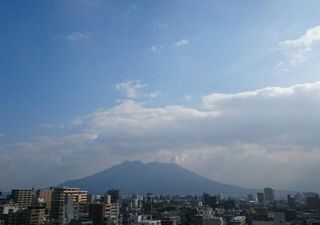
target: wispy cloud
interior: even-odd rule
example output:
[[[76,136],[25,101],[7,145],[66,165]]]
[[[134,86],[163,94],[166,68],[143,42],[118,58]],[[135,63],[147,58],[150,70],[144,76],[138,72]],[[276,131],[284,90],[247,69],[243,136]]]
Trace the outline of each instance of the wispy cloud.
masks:
[[[178,41],[174,44],[178,47],[181,47],[189,45],[189,40],[187,39],[182,39]]]
[[[127,80],[116,84],[115,88],[119,91],[126,96],[126,98],[134,99],[143,98],[153,98],[158,97],[161,93],[162,92],[156,91],[148,93],[144,89],[148,85],[139,80]]]
[[[285,62],[282,61],[278,63],[278,67],[281,68],[285,70],[289,70],[303,63],[307,60],[307,54],[312,51],[314,45],[318,44],[320,41],[320,25],[315,27],[314,27],[307,30],[303,35],[296,39],[288,40],[283,41],[278,44],[280,51],[284,53],[287,59]]]
[[[165,45],[163,44],[161,45],[155,45],[151,46],[150,51],[154,52],[158,52],[165,48]]]
[[[91,38],[91,35],[87,34],[88,33],[77,32],[74,32],[67,34],[65,38],[67,39],[65,40],[73,41],[86,40]]]
[[[170,27],[166,24],[158,21],[154,21],[153,24],[154,26],[161,29],[166,29]]]

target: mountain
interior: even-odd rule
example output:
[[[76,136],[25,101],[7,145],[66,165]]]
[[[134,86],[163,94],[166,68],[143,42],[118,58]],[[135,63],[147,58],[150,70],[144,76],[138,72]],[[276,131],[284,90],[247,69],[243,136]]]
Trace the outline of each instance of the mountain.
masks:
[[[105,193],[108,189],[114,188],[118,188],[127,193],[141,193],[141,194],[149,192],[156,194],[200,194],[205,192],[215,194],[224,193],[222,194],[237,196],[242,195],[246,195],[249,193],[256,193],[258,190],[245,188],[219,183],[203,177],[173,163],[143,163],[139,161],[126,161],[122,163],[90,176],[74,180],[70,180],[57,186],[60,187],[78,187],[82,189],[87,190],[91,193],[101,194]]]

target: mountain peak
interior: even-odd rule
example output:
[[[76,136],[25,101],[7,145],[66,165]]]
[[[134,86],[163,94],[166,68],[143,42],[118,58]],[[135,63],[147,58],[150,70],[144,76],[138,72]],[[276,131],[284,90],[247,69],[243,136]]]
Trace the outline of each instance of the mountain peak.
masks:
[[[156,162],[144,163],[140,161],[125,161],[121,163],[105,170],[90,176],[75,180],[68,181],[57,186],[78,187],[82,189],[87,190],[92,193],[104,194],[109,189],[115,187],[119,188],[126,193],[139,193],[141,194],[151,192],[155,194],[200,194],[204,192],[215,194],[223,193],[230,195],[236,195],[252,193],[256,192],[256,190],[247,189],[230,185],[219,183],[203,177],[188,170],[174,163],[164,163]]]

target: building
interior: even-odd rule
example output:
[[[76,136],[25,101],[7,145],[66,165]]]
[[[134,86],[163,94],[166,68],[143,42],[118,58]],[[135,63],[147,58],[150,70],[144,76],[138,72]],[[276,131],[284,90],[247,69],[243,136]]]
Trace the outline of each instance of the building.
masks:
[[[122,199],[122,194],[119,189],[112,189],[108,191],[107,194],[111,196],[111,203],[121,203]]]
[[[253,220],[252,223],[252,225],[274,225],[273,221],[267,220]]]
[[[26,209],[20,209],[14,213],[13,214],[12,221],[12,225],[28,225],[27,222],[27,218]]]
[[[8,214],[10,211],[15,212],[19,209],[18,204],[11,201],[5,204],[0,205],[0,214],[3,215]]]
[[[215,196],[211,196],[210,194],[204,193],[203,196],[203,204],[206,205],[207,205],[214,209],[215,208],[217,207],[217,197]]]
[[[76,220],[72,220],[70,224],[71,225],[94,225],[94,223],[90,220],[83,219],[80,219]]]
[[[247,197],[248,201],[254,201],[254,195],[252,194],[248,194]]]
[[[161,225],[161,220],[140,220],[139,218],[138,222],[134,223],[134,225]]]
[[[40,203],[43,203],[47,206],[45,207],[49,209],[51,208],[51,204],[52,194],[53,190],[51,189],[49,190],[37,190],[36,195],[37,198]]]
[[[90,204],[89,207],[89,219],[91,219],[94,225],[104,225],[105,215],[105,205],[103,204]]]
[[[144,213],[147,214],[151,214],[153,211],[153,206],[154,198],[152,193],[147,193],[144,199],[143,205]]]
[[[230,224],[235,225],[245,225],[246,223],[246,217],[244,216],[237,216],[233,218],[230,222]]]
[[[3,223],[5,225],[14,225],[14,223],[16,219],[15,214],[19,209],[17,204],[12,201],[9,202],[5,204],[0,205],[0,219]]]
[[[52,191],[51,208],[50,215],[52,219],[59,219],[60,209],[63,204],[66,197],[66,196],[70,195],[73,197],[73,201],[79,205],[79,213],[84,215],[87,211],[87,191],[83,191],[78,188],[69,188],[63,187],[65,188],[54,188],[53,193]]]
[[[120,210],[119,203],[111,203],[109,204],[104,204],[105,214],[106,221],[108,225],[115,225],[120,224],[121,220],[120,215]]]
[[[277,211],[273,212],[273,221],[274,225],[285,225],[286,223],[285,213],[282,211]]]
[[[161,225],[181,225],[181,216],[167,216],[169,217],[165,217],[161,218]]]
[[[295,198],[290,196],[290,195],[291,194],[287,195],[287,202],[289,207],[291,208],[295,208],[296,206]]]
[[[269,187],[268,188],[264,188],[264,197],[266,202],[273,202],[275,199],[275,194],[273,189]]]
[[[12,197],[14,202],[17,203],[18,207],[21,208],[27,208],[31,206],[32,200],[32,190],[12,189]]]
[[[59,225],[68,225],[70,224],[72,220],[76,220],[79,219],[79,203],[74,201],[74,198],[72,194],[68,194],[64,197],[64,201],[62,205],[60,205],[59,210],[59,215],[58,222],[59,220]]]
[[[210,216],[210,217],[202,215],[195,215],[193,218],[193,224],[196,225],[224,225],[224,221],[222,217],[218,217]]]
[[[311,196],[306,197],[306,204],[309,209],[315,209],[320,208],[320,202],[319,195],[315,194],[317,195]]]
[[[257,195],[257,201],[260,203],[264,203],[265,202],[265,198],[264,193],[262,193],[258,192]]]
[[[104,196],[104,200],[103,198],[105,204],[111,204],[111,195],[110,195],[106,193]]]
[[[161,221],[159,220],[143,220],[139,222],[135,225],[161,225]]]
[[[45,207],[29,207],[27,210],[26,220],[28,225],[40,225],[44,224],[45,220]]]

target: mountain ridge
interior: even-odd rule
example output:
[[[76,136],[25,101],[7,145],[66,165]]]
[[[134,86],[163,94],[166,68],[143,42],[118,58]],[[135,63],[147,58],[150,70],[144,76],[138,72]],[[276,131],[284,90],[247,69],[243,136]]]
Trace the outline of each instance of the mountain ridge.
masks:
[[[89,176],[78,179],[69,180],[56,186],[60,187],[65,186],[74,187],[78,187],[82,189],[87,190],[91,193],[100,194],[105,193],[108,189],[115,188],[119,188],[126,193],[144,193],[151,192],[155,194],[200,194],[204,192],[214,194],[224,194],[232,196],[244,196],[251,193],[251,194],[256,193],[259,189],[254,189],[239,187],[232,185],[220,183],[201,176],[174,163],[160,163],[158,162],[144,163],[140,161],[126,161]]]

